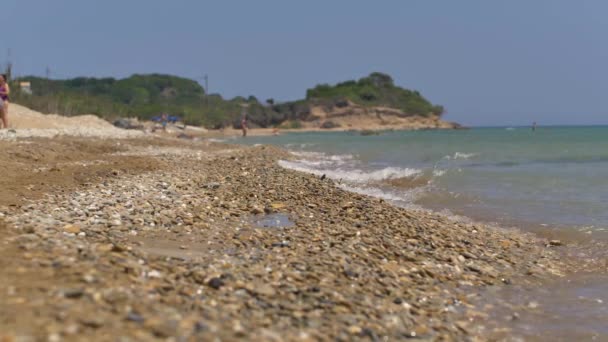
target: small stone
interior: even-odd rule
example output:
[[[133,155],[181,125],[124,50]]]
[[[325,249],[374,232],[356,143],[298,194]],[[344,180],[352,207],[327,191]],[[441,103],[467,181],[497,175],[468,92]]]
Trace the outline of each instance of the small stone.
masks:
[[[79,320],[82,325],[92,328],[96,329],[101,327],[104,325],[104,321],[101,317],[95,316],[94,317],[90,317],[82,318]]]
[[[160,272],[156,270],[152,270],[147,273],[148,278],[161,278],[161,274]]]
[[[560,240],[550,240],[549,243],[550,246],[562,246],[563,244],[564,243]]]
[[[158,337],[165,338],[175,335],[177,328],[177,322],[170,320],[158,318],[153,318],[145,322],[145,327],[149,329],[154,335]]]
[[[70,324],[64,328],[64,333],[67,335],[73,335],[79,332],[79,326],[75,324]]]
[[[349,329],[347,329],[350,334],[357,335],[361,334],[362,330],[362,328],[358,326],[354,325],[352,325],[347,328]]]
[[[111,243],[107,243],[109,244],[101,244],[96,247],[96,250],[99,252],[111,252],[114,247],[115,246]]]
[[[271,203],[271,205],[270,205],[272,209],[280,209],[285,208],[286,205],[284,203],[276,202],[275,203]]]
[[[129,312],[126,318],[129,321],[140,323],[144,322],[144,318],[140,314],[133,312]]]
[[[469,322],[465,321],[456,321],[455,324],[457,328],[458,328],[465,333],[469,334]]]
[[[222,279],[215,277],[208,281],[207,285],[217,290],[218,289],[225,285],[224,281]]]
[[[89,283],[93,283],[97,281],[96,277],[94,275],[90,274],[85,274],[82,279],[84,282]]]
[[[39,240],[40,238],[35,234],[22,234],[10,239],[10,241],[13,241],[21,244],[34,242]]]
[[[276,294],[276,290],[275,292],[274,288],[267,284],[258,284],[253,288],[253,292],[255,292],[257,294],[268,296],[273,296]]]
[[[75,234],[79,234],[81,230],[77,225],[69,224],[68,224],[63,227],[63,230],[68,233]]]
[[[429,329],[428,327],[424,325],[419,325],[421,326],[416,327],[414,331],[414,332],[418,338],[419,337],[429,334]]]
[[[404,301],[400,298],[395,298],[393,301],[394,304],[401,305],[403,302]]]
[[[82,289],[66,289],[68,290],[64,290],[63,294],[65,298],[76,299],[82,297],[84,293],[84,290]]]

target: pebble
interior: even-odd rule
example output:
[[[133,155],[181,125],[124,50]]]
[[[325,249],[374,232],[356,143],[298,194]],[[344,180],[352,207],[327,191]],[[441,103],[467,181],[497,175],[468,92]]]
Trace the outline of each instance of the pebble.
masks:
[[[219,278],[215,277],[209,280],[207,284],[211,287],[217,290],[218,289],[225,285],[224,281]]]
[[[68,224],[63,227],[63,229],[64,231],[72,234],[79,234],[81,231],[80,227],[78,227],[77,225],[69,224]]]

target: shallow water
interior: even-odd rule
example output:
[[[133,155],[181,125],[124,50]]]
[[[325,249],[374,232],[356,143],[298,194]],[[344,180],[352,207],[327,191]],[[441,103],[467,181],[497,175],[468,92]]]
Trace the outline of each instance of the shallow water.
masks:
[[[278,229],[287,228],[295,226],[295,223],[290,219],[288,215],[281,213],[275,213],[273,214],[267,214],[253,217],[252,219],[254,227],[272,229]]]
[[[486,322],[479,322],[484,327],[480,330],[497,339],[512,341],[604,341],[608,340],[608,275],[600,276],[596,274],[580,274],[575,276],[547,283],[542,286],[528,287],[509,286],[491,289],[478,300],[478,305],[490,314]]]

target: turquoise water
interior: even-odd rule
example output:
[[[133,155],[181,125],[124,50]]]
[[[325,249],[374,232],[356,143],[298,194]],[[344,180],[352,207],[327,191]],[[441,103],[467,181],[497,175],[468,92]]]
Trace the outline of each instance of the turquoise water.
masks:
[[[533,132],[529,127],[501,128],[478,128],[466,130],[434,131],[394,131],[375,136],[362,136],[355,132],[294,133],[277,136],[239,138],[231,142],[251,144],[272,144],[285,147],[294,153],[296,160],[282,162],[282,166],[327,176],[339,181],[345,188],[389,199],[405,206],[414,206],[439,210],[447,209],[452,213],[500,223],[536,225],[599,232],[608,227],[608,127],[541,127]]]

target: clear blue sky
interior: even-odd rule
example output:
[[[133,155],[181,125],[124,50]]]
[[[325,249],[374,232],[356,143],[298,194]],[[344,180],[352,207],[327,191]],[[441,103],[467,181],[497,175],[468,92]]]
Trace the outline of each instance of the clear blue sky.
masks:
[[[515,0],[503,1],[471,0],[319,1],[261,0],[257,1],[147,0],[2,0],[0,4],[1,22],[1,49],[11,48],[16,73],[42,75],[49,65],[52,77],[97,76],[123,77],[135,73],[168,73],[193,78],[208,74],[211,92],[218,92],[226,97],[254,95],[261,99],[289,100],[303,97],[307,88],[319,83],[332,83],[364,76],[373,71],[390,73],[398,85],[419,90],[430,100],[447,108],[447,119],[470,125],[505,125],[528,124],[535,120],[542,124],[608,124],[607,93],[608,35],[608,0]]]

